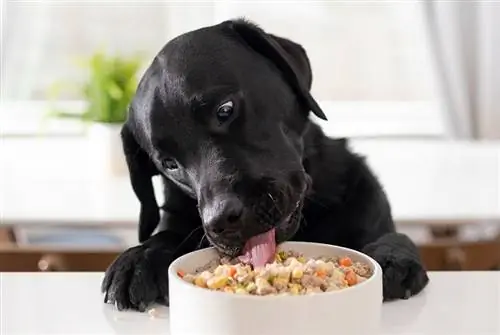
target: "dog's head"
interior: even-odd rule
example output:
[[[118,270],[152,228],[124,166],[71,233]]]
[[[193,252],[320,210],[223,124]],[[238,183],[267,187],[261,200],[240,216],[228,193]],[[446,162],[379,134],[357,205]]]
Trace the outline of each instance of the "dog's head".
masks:
[[[308,59],[302,47],[288,40],[268,34],[255,25],[243,20],[236,20],[186,33],[170,41],[156,57],[140,81],[136,95],[130,107],[128,119],[122,130],[122,137],[133,188],[141,203],[139,238],[142,242],[151,235],[159,222],[159,211],[153,192],[151,176],[160,174],[169,179],[187,194],[196,200],[206,234],[211,243],[224,253],[233,255],[238,253],[249,238],[275,227],[277,243],[289,239],[298,229],[303,198],[308,185],[308,178],[302,163],[303,147],[302,136],[308,124],[308,115],[311,110],[320,118],[327,119],[309,92],[312,78]]]

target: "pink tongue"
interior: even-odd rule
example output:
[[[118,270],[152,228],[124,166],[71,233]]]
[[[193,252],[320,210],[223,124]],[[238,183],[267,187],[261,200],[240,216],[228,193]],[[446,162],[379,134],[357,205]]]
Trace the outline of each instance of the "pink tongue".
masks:
[[[274,257],[276,251],[275,232],[274,228],[269,231],[251,238],[247,241],[243,251],[243,255],[239,258],[243,262],[251,263],[255,267],[261,267],[272,260]]]

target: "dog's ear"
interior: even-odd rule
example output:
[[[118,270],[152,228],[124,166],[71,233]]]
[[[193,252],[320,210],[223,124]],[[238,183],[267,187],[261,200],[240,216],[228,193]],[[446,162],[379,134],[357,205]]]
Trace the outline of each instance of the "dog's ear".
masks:
[[[139,145],[131,129],[129,124],[125,123],[121,130],[121,134],[123,149],[125,155],[130,177],[132,187],[140,203],[139,232],[139,242],[143,242],[149,238],[159,224],[160,216],[159,209],[154,192],[152,180],[153,176],[159,174],[154,164],[150,159],[146,152]]]
[[[317,116],[323,120],[327,120],[326,116],[309,91],[311,86],[312,78],[309,61],[303,48],[299,45],[289,40],[268,34],[257,26],[244,20],[225,21],[243,40],[247,45],[255,51],[271,61],[280,70],[299,98],[302,103]]]

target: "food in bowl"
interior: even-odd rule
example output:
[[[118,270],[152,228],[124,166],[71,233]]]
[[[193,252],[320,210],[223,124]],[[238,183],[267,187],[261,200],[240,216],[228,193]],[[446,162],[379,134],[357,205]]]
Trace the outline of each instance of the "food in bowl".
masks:
[[[358,261],[353,261],[349,256],[337,257],[324,257],[312,258],[293,251],[281,251],[276,253],[274,261],[261,267],[254,267],[238,258],[232,259],[225,257],[213,261],[192,273],[186,273],[178,270],[178,275],[185,281],[202,288],[236,294],[251,295],[301,295],[341,290],[358,284],[366,280],[373,274],[369,265]]]
[[[269,294],[262,296],[251,294],[224,293],[222,289],[201,288],[182,279],[188,274],[197,275],[205,271],[215,272],[216,268],[224,263],[247,265],[244,259],[229,260],[222,259],[215,248],[202,249],[183,255],[172,262],[169,267],[169,306],[170,334],[174,335],[197,334],[211,335],[300,334],[331,335],[333,330],[335,334],[378,334],[380,324],[383,298],[382,279],[382,269],[374,259],[358,251],[338,246],[306,242],[284,242],[277,247],[279,251],[293,250],[297,255],[292,256],[305,265],[308,259],[321,260],[331,259],[339,263],[340,259],[347,257],[353,262],[353,268],[357,268],[356,262],[360,262],[362,267],[368,266],[366,280],[353,286],[333,291],[314,294],[303,293],[299,295],[288,293]],[[276,260],[281,266],[287,261]],[[258,266],[251,271],[261,271]],[[277,254],[273,252],[271,259]],[[299,258],[301,254],[305,259]]]

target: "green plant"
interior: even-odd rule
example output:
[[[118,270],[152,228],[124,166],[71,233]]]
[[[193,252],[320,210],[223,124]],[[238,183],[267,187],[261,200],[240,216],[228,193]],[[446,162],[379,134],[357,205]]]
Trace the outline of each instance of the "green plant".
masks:
[[[81,84],[77,86],[78,94],[84,98],[86,103],[86,108],[83,113],[79,114],[60,111],[54,111],[52,114],[57,117],[64,117],[79,118],[86,121],[105,123],[121,123],[125,121],[127,114],[127,108],[132,99],[137,87],[137,73],[141,66],[141,62],[138,56],[131,57],[109,56],[101,52],[97,52],[88,59],[84,60],[82,64],[88,71],[88,79]],[[53,87],[53,92],[62,89],[62,87],[68,88],[68,85],[61,85]]]

